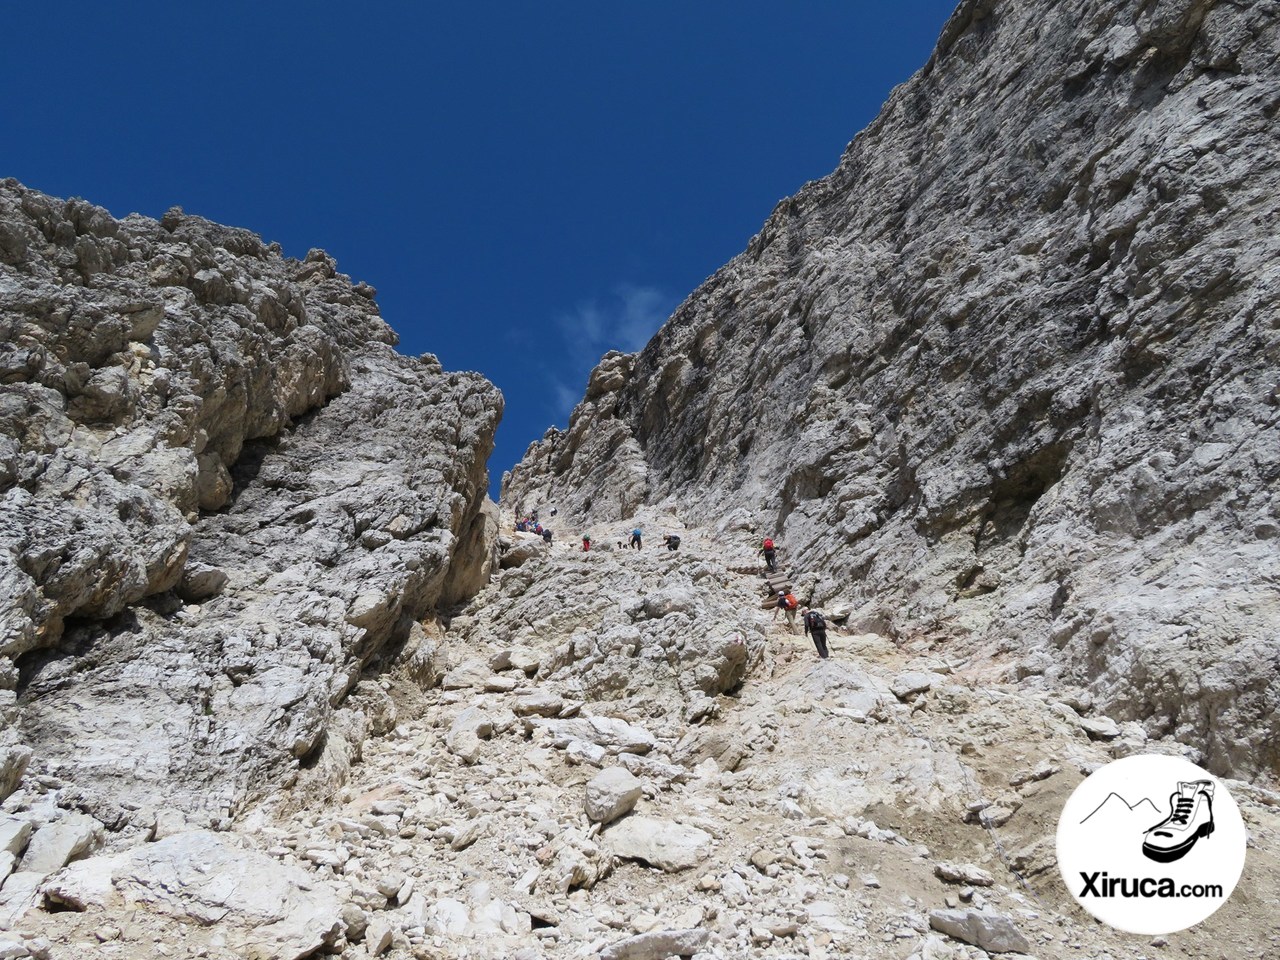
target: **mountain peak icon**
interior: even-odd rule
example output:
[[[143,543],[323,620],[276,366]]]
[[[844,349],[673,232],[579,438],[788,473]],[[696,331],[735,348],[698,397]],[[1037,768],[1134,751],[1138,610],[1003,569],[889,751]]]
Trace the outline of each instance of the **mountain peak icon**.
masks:
[[[1159,819],[1161,815],[1160,810],[1151,799],[1144,797],[1132,803],[1128,801],[1121,795],[1113,791],[1089,814],[1080,821],[1083,824],[1092,820],[1095,824],[1104,821],[1127,820],[1137,817],[1147,822],[1150,817]]]

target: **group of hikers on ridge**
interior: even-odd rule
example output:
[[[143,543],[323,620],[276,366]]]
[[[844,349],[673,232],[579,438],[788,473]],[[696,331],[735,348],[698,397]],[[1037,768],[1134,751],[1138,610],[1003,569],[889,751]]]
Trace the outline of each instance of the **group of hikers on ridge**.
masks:
[[[777,591],[774,619],[776,623],[779,611],[784,614],[788,631],[795,634],[797,613],[801,616],[805,636],[812,637],[819,659],[829,659],[826,618],[817,608],[803,608],[789,588]],[[552,531],[541,524],[536,509],[516,522],[517,531],[538,534],[549,545],[552,541]],[[756,554],[763,558],[766,577],[777,572],[777,547],[772,537],[764,537]],[[626,546],[638,550],[643,549],[643,529],[637,525],[630,533]],[[662,544],[670,551],[677,551],[681,542],[681,536],[675,533],[663,535]],[[589,552],[593,543],[589,534],[583,534],[581,552]],[[616,546],[623,549],[623,541],[619,540]],[[553,508],[550,515],[555,515],[557,511]]]
[[[638,550],[643,549],[643,532],[641,528],[637,527],[631,531],[627,546]],[[668,550],[673,552],[677,550],[681,542],[681,537],[677,534],[668,534],[663,536],[662,543]],[[592,540],[589,535],[584,534],[582,538],[582,552],[590,552]],[[623,541],[618,541],[617,545],[619,549],[623,548]]]
[[[553,538],[551,529],[543,525],[539,520],[538,511],[535,510],[517,520],[515,526],[516,531],[536,534],[541,537],[546,544],[550,545]],[[556,516],[557,508],[552,508],[550,512],[551,516]]]

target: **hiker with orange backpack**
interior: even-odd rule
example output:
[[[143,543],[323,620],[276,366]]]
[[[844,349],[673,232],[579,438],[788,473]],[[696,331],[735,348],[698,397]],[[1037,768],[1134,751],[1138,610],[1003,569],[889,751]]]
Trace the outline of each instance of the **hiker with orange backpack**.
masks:
[[[776,572],[776,552],[774,542],[771,538],[765,538],[759,552],[763,555],[766,566],[768,572]]]
[[[799,606],[797,598],[791,593],[786,591],[779,591],[774,617],[776,622],[778,612],[782,611],[785,615],[790,632],[795,633],[795,625],[796,613]]]

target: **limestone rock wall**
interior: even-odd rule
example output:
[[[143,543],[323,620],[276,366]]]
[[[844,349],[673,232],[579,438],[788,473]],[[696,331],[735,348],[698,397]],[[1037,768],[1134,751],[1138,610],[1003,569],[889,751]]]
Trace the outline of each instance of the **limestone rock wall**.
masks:
[[[781,539],[815,603],[850,602],[855,625],[901,638],[936,637],[956,656],[985,655],[1028,683],[1086,683],[1108,713],[1198,745],[1212,769],[1241,773],[1278,768],[1280,467],[1280,243],[1273,227],[1280,213],[1280,4],[1201,0],[1099,0],[1070,4],[966,0],[951,18],[928,65],[892,94],[879,118],[851,143],[835,172],[780,203],[748,248],[691,295],[640,354],[606,356],[565,431],[551,431],[506,479],[503,502],[553,505],[578,526],[627,515],[640,502],[670,505],[733,542],[766,532]]]
[[[352,283],[321,250],[294,261],[249,233],[172,211],[159,222],[135,215],[119,220],[81,200],[56,201],[9,181],[0,182],[0,692],[10,740],[22,739],[36,769],[82,788],[85,807],[107,820],[167,801],[210,821],[316,760],[336,712],[365,664],[439,606],[458,602],[482,586],[494,532],[484,510],[488,456],[502,403],[497,390],[475,374],[446,374],[432,356],[414,360],[394,353],[395,335],[379,316],[371,286]]]

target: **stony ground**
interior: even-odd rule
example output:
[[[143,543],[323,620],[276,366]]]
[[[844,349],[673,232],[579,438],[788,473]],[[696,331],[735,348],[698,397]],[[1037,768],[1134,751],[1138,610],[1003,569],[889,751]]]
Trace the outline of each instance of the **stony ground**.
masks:
[[[686,529],[680,555],[603,549],[613,532],[600,531],[590,556],[569,544],[538,550],[503,576],[535,572],[514,628],[538,622],[535,608],[588,617],[512,647],[483,638],[503,634],[485,611],[502,610],[500,578],[459,617],[423,640],[442,676],[425,690],[406,667],[361,686],[376,731],[337,794],[303,803],[283,795],[241,819],[234,830],[252,849],[305,874],[329,910],[326,953],[397,958],[768,957],[981,958],[988,953],[931,928],[933,911],[981,909],[990,918],[978,939],[993,950],[1013,948],[1033,957],[1226,958],[1280,956],[1280,796],[1258,785],[1231,784],[1252,839],[1245,874],[1227,906],[1194,930],[1157,939],[1123,935],[1096,923],[1076,908],[1057,877],[1053,848],[1058,813],[1074,786],[1101,762],[1137,750],[1179,751],[1177,743],[1142,743],[1136,730],[1089,715],[1087,699],[991,681],[1007,674],[996,655],[897,646],[875,635],[831,634],[832,659],[821,663],[809,642],[750,601],[759,584],[747,553],[723,566],[715,545]],[[583,583],[608,584],[607,602],[624,607],[645,597],[623,595],[618,586],[709,564],[723,575],[699,580],[737,611],[718,629],[750,646],[744,679],[691,723],[650,693],[637,700],[621,681],[600,699],[582,699],[582,677],[600,669],[556,654],[575,633],[597,629],[598,606]],[[27,915],[17,934],[45,937],[52,957],[297,956],[307,941],[248,937],[235,924],[193,922],[105,903],[101,908]]]

